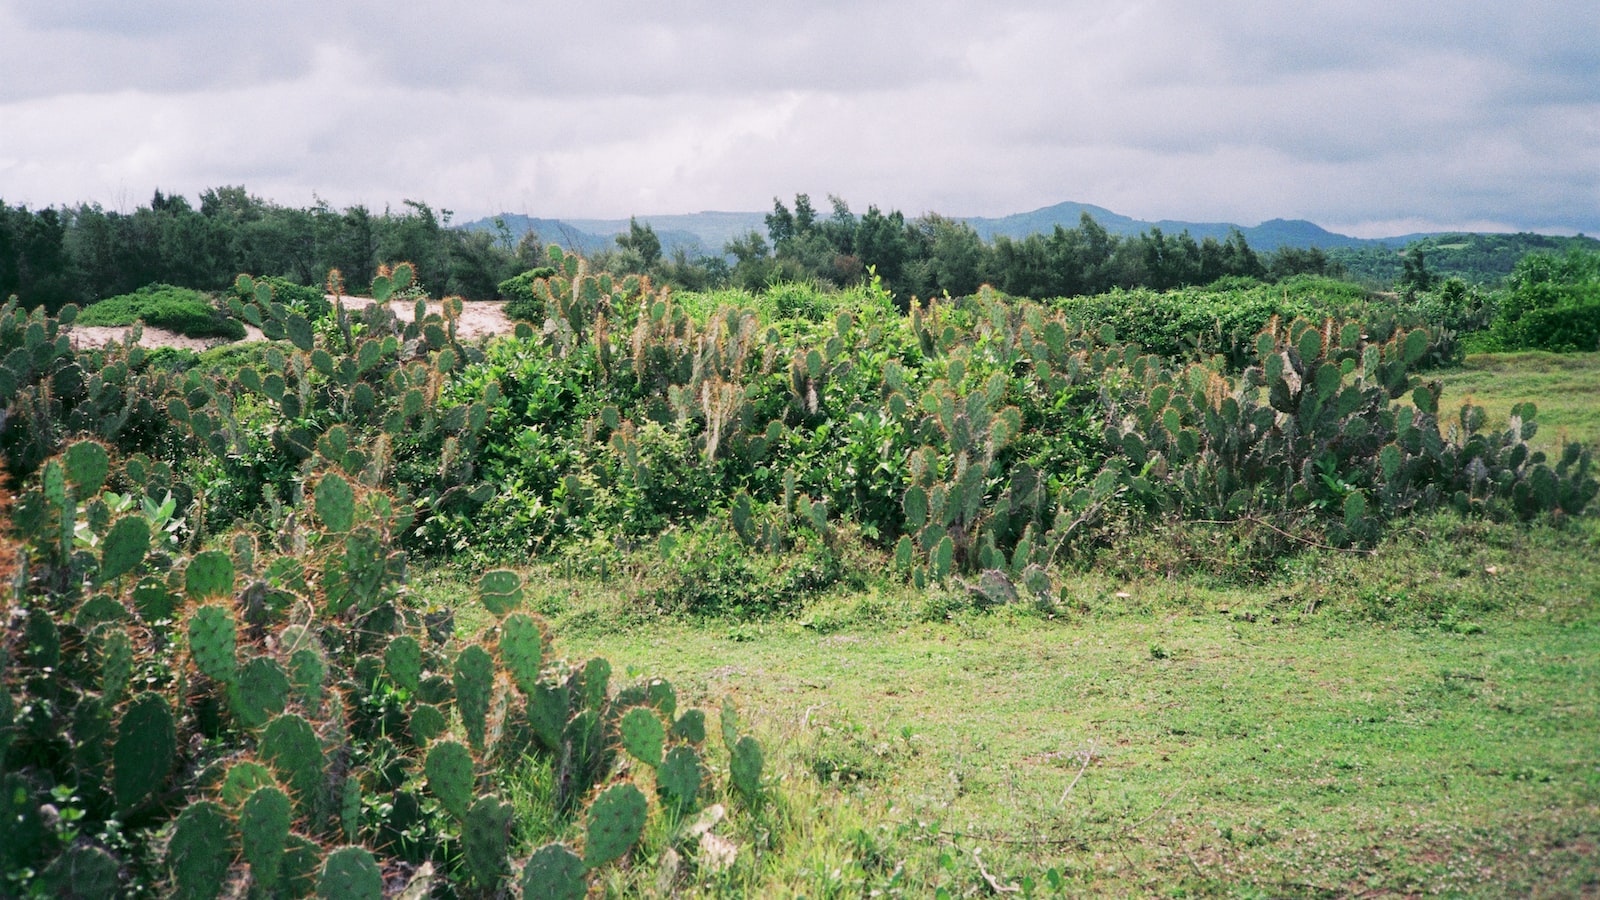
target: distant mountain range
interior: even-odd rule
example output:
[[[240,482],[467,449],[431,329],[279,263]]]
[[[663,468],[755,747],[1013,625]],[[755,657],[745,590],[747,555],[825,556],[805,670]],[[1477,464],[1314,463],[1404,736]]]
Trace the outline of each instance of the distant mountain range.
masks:
[[[1134,235],[1157,227],[1170,236],[1186,231],[1198,241],[1210,236],[1222,241],[1236,227],[1254,250],[1267,253],[1280,247],[1357,248],[1386,244],[1397,249],[1433,233],[1410,234],[1378,239],[1361,239],[1331,232],[1309,221],[1274,219],[1249,228],[1228,223],[1200,223],[1169,220],[1147,221],[1127,217],[1098,206],[1072,202],[1065,202],[1032,211],[997,218],[963,217],[986,241],[1001,236],[1019,239],[1034,233],[1048,233],[1058,226],[1077,228],[1082,213],[1087,213],[1108,231],[1120,235]],[[719,252],[727,242],[754,230],[766,236],[765,212],[711,212],[637,217],[641,224],[649,223],[669,256],[681,248],[691,257]],[[614,237],[629,230],[627,219],[546,219],[513,214],[470,221],[459,227],[470,230],[496,230],[496,219],[502,220],[514,240],[533,230],[545,243],[556,243],[585,254],[616,248]]]

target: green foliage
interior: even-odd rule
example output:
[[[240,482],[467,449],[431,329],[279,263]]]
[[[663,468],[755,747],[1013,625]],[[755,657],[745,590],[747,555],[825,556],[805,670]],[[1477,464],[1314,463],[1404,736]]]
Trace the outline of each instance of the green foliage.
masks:
[[[161,328],[194,338],[220,337],[232,340],[242,340],[245,336],[245,325],[220,311],[215,302],[199,291],[162,284],[151,284],[131,293],[103,299],[86,307],[77,317],[77,324],[88,326],[126,326],[141,321],[150,326]]]
[[[1495,317],[1481,343],[1490,350],[1545,350],[1557,352],[1587,352],[1600,349],[1600,250],[1585,251],[1574,247],[1564,256],[1549,254],[1532,254],[1519,261],[1509,278],[1509,291],[1501,298]]]

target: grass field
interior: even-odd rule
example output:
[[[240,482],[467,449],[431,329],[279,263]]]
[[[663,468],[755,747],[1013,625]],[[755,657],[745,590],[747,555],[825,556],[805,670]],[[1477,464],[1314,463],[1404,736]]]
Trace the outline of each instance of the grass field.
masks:
[[[539,606],[555,625],[558,654],[574,659],[603,654],[621,678],[655,674],[671,679],[686,701],[714,710],[730,696],[765,741],[775,782],[773,809],[747,841],[761,846],[720,882],[727,896],[980,896],[1014,887],[1037,896],[1584,896],[1600,892],[1600,527],[1592,518],[1561,530],[1466,522],[1442,515],[1401,530],[1373,556],[1314,553],[1269,585],[1214,590],[1183,581],[1116,583],[1092,574],[1075,577],[1056,606],[975,609],[961,599],[893,588],[821,598],[793,619],[640,621],[616,587],[545,582]],[[610,893],[649,896],[652,873],[613,874]]]
[[[1496,524],[1441,515],[1396,524],[1374,554],[1308,550],[1263,584],[1231,585],[1199,578],[1116,580],[1106,568],[1066,575],[1058,603],[980,608],[960,588],[919,592],[871,577],[867,590],[823,595],[792,616],[760,620],[658,618],[642,609],[626,576],[603,585],[529,572],[537,609],[551,621],[561,657],[606,656],[619,679],[667,676],[686,702],[714,711],[730,697],[768,747],[769,807],[740,821],[738,862],[703,889],[716,896],[959,896],[1600,897],[1600,519],[1590,514],[1561,528]],[[1447,375],[1447,400],[1467,393],[1502,419],[1514,401],[1537,400],[1546,427],[1595,444],[1600,435],[1600,357],[1524,356],[1478,359]],[[655,896],[658,873],[618,869],[601,887],[608,896]],[[454,605],[470,594],[463,578],[438,570],[418,577],[417,590]],[[488,626],[488,617],[463,604],[458,624],[468,632]]]
[[[1513,404],[1531,400],[1537,402],[1540,431],[1533,442],[1548,451],[1559,440],[1577,440],[1600,452],[1600,353],[1564,354],[1529,352],[1519,353],[1470,355],[1462,367],[1437,374],[1444,385],[1440,419],[1454,422],[1461,403],[1468,399],[1487,410],[1489,424],[1503,426]]]

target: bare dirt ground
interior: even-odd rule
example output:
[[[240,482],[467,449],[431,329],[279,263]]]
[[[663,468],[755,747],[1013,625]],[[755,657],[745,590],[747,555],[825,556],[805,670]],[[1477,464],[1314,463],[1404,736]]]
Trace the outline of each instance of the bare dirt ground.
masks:
[[[515,324],[505,316],[503,301],[466,301],[457,324],[458,337],[465,342],[485,337],[511,333]],[[144,326],[139,344],[147,348],[173,347],[198,352],[232,342],[224,338],[191,338],[163,329]],[[70,326],[65,330],[71,337],[76,347],[97,347],[124,340],[133,326]],[[403,322],[413,321],[415,301],[393,301],[388,305]],[[374,302],[370,297],[343,297],[344,304],[352,310],[370,305]],[[246,341],[259,341],[264,337],[258,328],[246,325]],[[442,309],[439,300],[428,303],[428,313],[438,313]]]

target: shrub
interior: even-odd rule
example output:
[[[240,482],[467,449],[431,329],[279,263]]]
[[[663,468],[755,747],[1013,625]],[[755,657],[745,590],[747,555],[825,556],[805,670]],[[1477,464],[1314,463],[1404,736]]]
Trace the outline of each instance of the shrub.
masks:
[[[78,315],[77,323],[90,326],[126,326],[138,321],[192,338],[224,337],[234,341],[244,339],[246,332],[242,323],[225,315],[206,294],[193,290],[162,284],[151,284],[131,293],[102,300],[87,307]]]
[[[1530,255],[1518,263],[1510,278],[1510,289],[1503,299],[1484,343],[1496,350],[1546,350],[1556,352],[1589,352],[1600,348],[1600,253],[1573,249],[1565,256],[1543,253]]]
[[[535,295],[533,285],[536,280],[549,278],[555,274],[555,269],[550,267],[536,267],[499,283],[497,288],[501,297],[508,301],[505,310],[507,317],[514,320],[529,321],[542,321],[545,312],[544,305]]]

